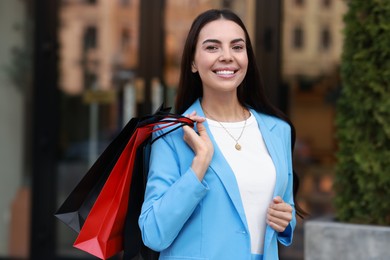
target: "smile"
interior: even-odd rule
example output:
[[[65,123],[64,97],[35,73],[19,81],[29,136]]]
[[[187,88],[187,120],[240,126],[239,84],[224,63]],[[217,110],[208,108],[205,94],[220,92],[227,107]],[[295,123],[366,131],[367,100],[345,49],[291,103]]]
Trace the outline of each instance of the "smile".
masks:
[[[237,71],[229,70],[222,70],[220,71],[216,71],[214,72],[218,75],[232,75]]]

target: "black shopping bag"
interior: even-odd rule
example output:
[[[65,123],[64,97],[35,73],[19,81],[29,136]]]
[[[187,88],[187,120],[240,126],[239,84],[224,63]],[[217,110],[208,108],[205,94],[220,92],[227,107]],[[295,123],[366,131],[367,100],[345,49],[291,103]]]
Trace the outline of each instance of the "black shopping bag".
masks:
[[[125,221],[124,234],[123,233],[124,241],[124,259],[132,259],[137,256],[144,260],[157,260],[159,257],[159,252],[154,251],[143,244],[140,229],[138,223],[138,219],[141,212],[142,205],[143,203],[149,168],[149,162],[152,143],[163,136],[185,125],[189,125],[193,126],[193,122],[189,121],[186,117],[184,121],[180,121],[185,117],[174,115],[177,119],[178,125],[161,135],[152,140],[151,136],[139,146],[137,150],[135,163],[133,167],[133,172],[131,185],[129,195],[128,208]]]
[[[79,233],[92,207],[117,160],[137,127],[140,119],[136,118],[132,118],[117,136],[107,147],[77,185],[67,198],[55,213],[55,216],[69,227],[78,233]]]
[[[63,203],[54,214],[55,216],[69,227],[78,233],[79,233],[91,209],[114,166],[127,144],[133,134],[138,127],[148,124],[152,124],[161,120],[170,114],[171,108],[163,108],[163,104],[154,114],[145,116],[139,118],[135,117],[130,120],[116,137],[107,147],[81,180]],[[181,117],[176,115],[172,117]]]
[[[144,200],[144,195],[146,186],[149,163],[151,144],[150,138],[144,142],[137,150],[136,160],[134,166],[133,171],[139,174],[133,174],[129,197],[128,209],[125,222],[124,235],[124,259],[132,259],[137,256],[141,256],[143,260],[157,260],[159,256],[159,253],[152,250],[145,246],[142,241],[141,232],[138,224],[138,220],[141,210],[142,204]]]

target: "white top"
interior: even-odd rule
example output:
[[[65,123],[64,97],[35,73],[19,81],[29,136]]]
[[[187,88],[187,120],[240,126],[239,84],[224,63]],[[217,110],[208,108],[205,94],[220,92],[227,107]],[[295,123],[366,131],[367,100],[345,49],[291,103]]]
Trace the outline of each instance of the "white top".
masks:
[[[237,181],[248,225],[250,233],[251,243],[251,254],[263,254],[263,249],[266,224],[266,216],[268,207],[272,200],[276,178],[276,173],[274,165],[266,147],[256,120],[251,113],[247,120],[245,129],[238,143],[242,146],[240,151],[235,149],[236,141],[226,132],[228,131],[236,139],[239,137],[244,126],[244,121],[240,122],[221,122],[227,131],[216,121],[207,118],[210,130],[218,146],[234,173]]]

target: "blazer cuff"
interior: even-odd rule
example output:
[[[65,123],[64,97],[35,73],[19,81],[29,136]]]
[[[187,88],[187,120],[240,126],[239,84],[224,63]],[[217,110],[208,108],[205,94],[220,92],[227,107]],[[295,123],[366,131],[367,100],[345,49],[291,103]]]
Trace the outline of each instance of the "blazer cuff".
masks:
[[[202,185],[204,189],[208,191],[209,189],[209,187],[207,183],[204,179],[201,181],[200,182],[197,176],[191,167],[190,167],[187,173],[193,176],[198,183]]]
[[[291,245],[293,239],[293,235],[291,223],[290,223],[283,232],[279,232],[278,235],[278,241],[285,246],[287,246]]]

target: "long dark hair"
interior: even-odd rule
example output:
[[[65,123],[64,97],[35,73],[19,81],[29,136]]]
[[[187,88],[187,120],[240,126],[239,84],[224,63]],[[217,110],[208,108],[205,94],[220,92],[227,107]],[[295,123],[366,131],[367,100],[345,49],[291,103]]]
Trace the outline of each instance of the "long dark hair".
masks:
[[[221,10],[211,9],[199,15],[193,22],[188,34],[185,44],[182,57],[180,77],[175,106],[176,112],[181,114],[197,99],[203,96],[202,82],[198,73],[193,73],[191,68],[194,57],[199,34],[201,30],[206,24],[219,19],[223,19],[232,21],[239,25],[245,33],[246,47],[248,59],[248,67],[246,75],[242,82],[239,86],[237,92],[238,101],[244,106],[248,106],[259,112],[277,117],[287,122],[291,127],[291,134],[292,150],[294,149],[295,139],[295,129],[292,123],[284,113],[272,105],[265,93],[264,85],[262,81],[249,35],[243,22],[234,12],[226,9]],[[294,180],[293,187],[294,201],[299,187],[299,179],[294,171]],[[307,214],[295,203],[296,212],[301,217]]]

